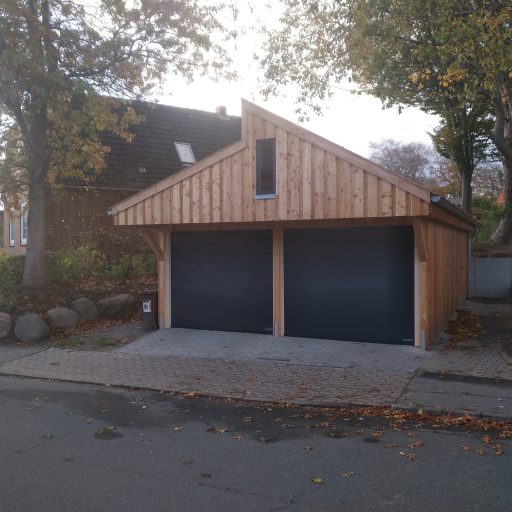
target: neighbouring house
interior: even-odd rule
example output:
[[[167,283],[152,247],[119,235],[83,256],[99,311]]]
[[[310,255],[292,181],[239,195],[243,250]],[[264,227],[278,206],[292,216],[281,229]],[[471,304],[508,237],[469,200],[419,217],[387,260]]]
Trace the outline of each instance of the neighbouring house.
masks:
[[[106,159],[106,169],[92,182],[85,184],[68,179],[50,192],[47,211],[47,249],[51,251],[79,246],[87,242],[93,242],[107,252],[117,253],[142,246],[140,236],[132,231],[115,229],[108,211],[111,205],[199,161],[240,138],[240,117],[227,115],[224,107],[219,107],[215,113],[139,101],[120,101],[121,108],[130,105],[143,120],[132,126],[134,137],[132,143],[110,133],[104,133],[101,137],[102,142],[111,148]],[[27,231],[27,218],[29,204],[17,201],[18,207],[5,207],[5,217],[3,221],[4,249],[10,255],[24,255],[30,235]]]
[[[174,327],[241,332],[425,346],[432,343],[467,295],[469,243],[476,226],[474,219],[439,196],[331,142],[249,102],[243,100],[241,139],[112,207],[115,226],[140,228],[159,261],[159,321],[162,328]]]

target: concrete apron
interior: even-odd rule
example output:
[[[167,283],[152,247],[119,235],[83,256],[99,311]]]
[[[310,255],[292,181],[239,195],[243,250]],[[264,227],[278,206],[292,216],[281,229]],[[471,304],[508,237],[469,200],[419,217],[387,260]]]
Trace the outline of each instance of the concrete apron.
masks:
[[[337,368],[356,368],[379,369],[388,371],[415,372],[423,363],[431,358],[432,354],[416,347],[370,343],[290,337],[275,337],[267,335],[174,328],[154,332],[116,350],[120,353],[141,355],[215,359],[234,361],[273,362],[283,364]]]

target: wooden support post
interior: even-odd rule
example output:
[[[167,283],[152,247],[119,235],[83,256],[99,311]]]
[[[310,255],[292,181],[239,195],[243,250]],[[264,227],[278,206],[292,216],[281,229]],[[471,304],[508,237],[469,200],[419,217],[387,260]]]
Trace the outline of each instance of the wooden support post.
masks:
[[[283,279],[284,275],[283,270],[283,229],[280,225],[273,228],[273,328],[274,336],[284,336],[284,286]]]
[[[414,227],[415,251],[414,279],[415,285],[415,346],[419,347],[424,349],[428,347],[430,341],[429,336],[429,295],[430,291],[429,270],[429,252],[430,248],[429,239],[429,226],[428,222],[421,219],[414,219],[413,223]]]
[[[166,231],[148,231],[142,234],[155,254],[158,264],[158,320],[160,328],[169,328],[171,324],[170,313],[170,233]]]
[[[170,265],[171,251],[170,249],[171,245],[171,236],[169,232],[160,232],[158,236],[158,244],[163,255],[162,259],[158,261],[158,284],[159,324],[160,328],[169,328],[171,325],[171,302],[170,298],[171,276],[171,269]]]
[[[426,262],[428,257],[428,242],[427,237],[428,229],[428,225],[426,220],[418,218],[414,218],[413,221],[415,245],[417,252],[418,257],[420,262]]]

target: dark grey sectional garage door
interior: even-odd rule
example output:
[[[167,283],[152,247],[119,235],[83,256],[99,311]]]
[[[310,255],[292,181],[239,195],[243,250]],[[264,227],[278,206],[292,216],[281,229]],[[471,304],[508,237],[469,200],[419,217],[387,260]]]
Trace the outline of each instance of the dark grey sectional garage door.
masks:
[[[273,318],[272,297],[272,231],[253,230],[249,231],[186,232],[172,233],[171,262],[171,322],[174,327],[261,333],[272,333]]]
[[[293,336],[400,344],[413,344],[414,322],[414,252],[412,227],[380,227],[321,229],[295,229],[285,231],[284,252],[285,335]]]

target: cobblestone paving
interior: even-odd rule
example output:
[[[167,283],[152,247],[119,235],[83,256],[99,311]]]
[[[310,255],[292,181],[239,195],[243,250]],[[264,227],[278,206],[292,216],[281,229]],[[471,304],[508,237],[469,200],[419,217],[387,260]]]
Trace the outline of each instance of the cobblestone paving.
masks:
[[[428,352],[412,347],[318,340],[224,333],[178,329],[156,332],[114,352],[95,352],[53,348],[0,365],[0,374],[171,391],[241,399],[320,405],[385,405],[414,403],[462,405],[449,378],[442,389],[437,389],[438,383],[431,384],[422,377],[423,372],[460,375],[512,381],[512,306],[497,308],[477,304],[485,329],[479,338],[460,343],[435,346]],[[499,401],[509,394],[492,382],[489,389],[475,387],[471,394],[483,400],[486,395]],[[490,408],[488,399],[478,410],[483,413],[499,413],[504,401]],[[465,391],[459,395],[468,400],[470,395]],[[511,386],[506,381],[501,386]]]
[[[105,353],[53,349],[49,349],[41,353],[0,366],[0,373],[5,374],[50,379],[175,391],[183,393],[195,392],[206,395],[266,401],[283,401],[301,404],[329,405],[368,404],[391,404],[395,402],[411,378],[411,372],[389,371],[359,368],[334,368],[273,363],[230,361],[215,359],[135,355],[111,352]]]

